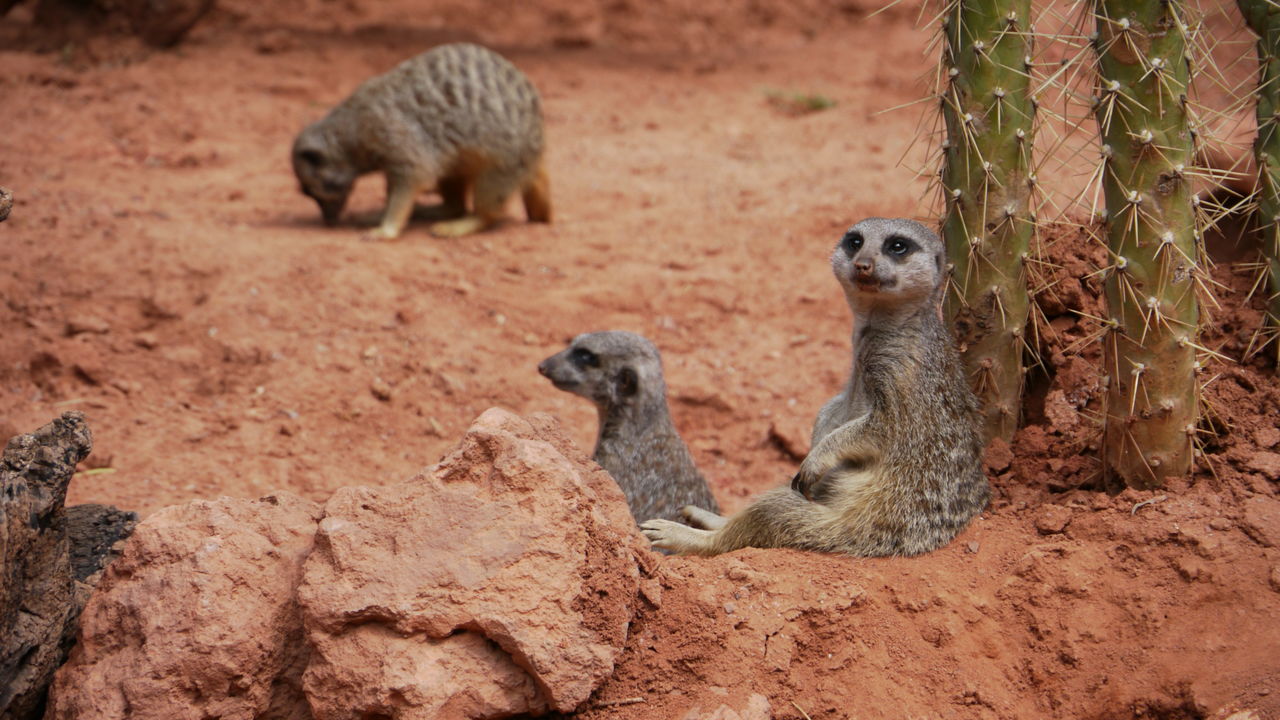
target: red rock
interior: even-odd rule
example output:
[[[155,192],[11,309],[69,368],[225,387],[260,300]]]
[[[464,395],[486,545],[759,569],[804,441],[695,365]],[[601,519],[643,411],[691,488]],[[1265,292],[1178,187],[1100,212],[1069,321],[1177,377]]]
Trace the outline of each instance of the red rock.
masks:
[[[486,411],[447,459],[406,483],[385,487],[355,487],[339,490],[324,507],[283,493],[255,501],[224,499],[163,509],[142,523],[103,579],[83,616],[81,641],[54,681],[47,719],[274,718],[483,718],[574,710],[612,673],[641,596],[641,564],[653,560],[616,484],[544,415],[523,419],[501,410]]]
[[[987,447],[984,456],[984,466],[989,473],[997,474],[1007,469],[1013,461],[1013,454],[1009,444],[1003,438],[994,438]]]
[[[1240,521],[1241,529],[1257,542],[1265,547],[1280,547],[1280,502],[1272,498],[1259,495],[1248,499],[1244,504],[1244,511]]]
[[[766,439],[793,460],[800,461],[806,457],[810,449],[811,434],[805,426],[794,418],[777,418],[770,424]]]
[[[306,653],[295,595],[303,560],[311,547],[321,507],[292,495],[280,494],[253,501],[224,498],[165,508],[140,523],[118,559],[109,567],[81,617],[81,636],[67,664],[60,669],[50,690],[48,720],[79,718],[147,720],[261,716],[271,705],[292,709],[275,717],[303,719],[307,715],[297,682]]]
[[[1266,448],[1270,448],[1280,444],[1280,429],[1273,427],[1265,427],[1259,429],[1254,432],[1254,439],[1257,444]]]
[[[1044,412],[1050,424],[1055,430],[1065,433],[1075,428],[1080,419],[1080,414],[1076,407],[1068,402],[1062,390],[1051,390],[1045,399]]]
[[[621,492],[600,468],[561,438],[547,440],[549,425],[543,418],[531,422],[496,408],[484,413],[446,460],[407,483],[389,487],[345,488],[329,500],[299,592],[309,639],[316,651],[303,683],[318,720],[375,716],[426,718],[487,717],[576,708],[612,672],[638,601],[639,572],[635,555],[647,552],[629,517]]]
[[[1280,454],[1272,452],[1264,452],[1260,451],[1252,454],[1248,459],[1246,463],[1248,469],[1254,472],[1260,473],[1271,480],[1276,480],[1280,479]]]
[[[1072,520],[1072,513],[1070,509],[1059,505],[1048,505],[1043,508],[1035,521],[1036,530],[1043,535],[1063,533]]]

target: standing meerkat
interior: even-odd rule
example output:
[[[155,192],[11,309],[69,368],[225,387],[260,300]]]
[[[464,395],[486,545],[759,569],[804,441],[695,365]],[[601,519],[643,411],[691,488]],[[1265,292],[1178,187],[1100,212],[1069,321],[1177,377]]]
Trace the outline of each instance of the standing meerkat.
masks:
[[[812,448],[790,486],[770,491],[729,519],[694,508],[685,508],[685,517],[703,530],[662,519],[648,520],[641,527],[656,547],[682,553],[712,555],[746,547],[795,548],[865,556],[916,555],[946,545],[988,502],[989,486],[981,465],[983,446],[978,402],[969,388],[952,336],[940,317],[946,275],[944,245],[934,233],[913,220],[870,218],[850,227],[835,249],[830,262],[853,313],[853,366],[848,385],[821,409],[814,424]]]
[[[539,222],[551,222],[550,184],[544,166],[543,122],[538,93],[526,77],[500,55],[475,44],[446,44],[404,62],[387,73],[368,80],[320,120],[304,129],[293,144],[292,163],[303,193],[317,201],[326,224],[336,224],[358,176],[380,170],[386,174],[387,200],[381,223],[372,234],[375,239],[398,238],[413,212],[415,197],[424,191],[438,189],[443,204],[429,209],[428,216],[439,221],[430,226],[433,234],[452,238],[483,230],[500,220],[509,195],[520,189],[528,219]],[[468,215],[465,201],[470,191],[474,211]]]
[[[600,423],[593,457],[618,483],[637,522],[654,518],[675,518],[686,505],[714,515],[719,508],[672,422],[668,408],[660,355],[650,340],[630,332],[610,331],[578,335],[566,349],[542,361],[537,369],[559,389],[576,394],[595,402]]]

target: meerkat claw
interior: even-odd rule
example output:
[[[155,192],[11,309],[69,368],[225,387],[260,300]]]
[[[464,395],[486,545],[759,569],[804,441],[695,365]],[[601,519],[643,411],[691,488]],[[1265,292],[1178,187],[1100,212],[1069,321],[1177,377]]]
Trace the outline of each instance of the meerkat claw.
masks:
[[[681,553],[691,551],[705,544],[704,537],[711,535],[709,531],[696,529],[673,521],[662,519],[652,519],[640,525],[642,532],[651,542],[654,548]]]

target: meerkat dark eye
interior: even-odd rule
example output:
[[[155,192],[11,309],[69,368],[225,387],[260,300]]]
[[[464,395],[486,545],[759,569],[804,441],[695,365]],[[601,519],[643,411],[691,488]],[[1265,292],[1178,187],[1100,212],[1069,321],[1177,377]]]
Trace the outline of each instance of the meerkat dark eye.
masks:
[[[575,348],[571,354],[571,360],[576,364],[580,366],[591,367],[599,367],[599,358],[597,354],[585,348]]]
[[[850,232],[842,239],[842,244],[846,253],[852,256],[855,253],[863,246],[864,240],[863,236],[859,233],[855,232]]]
[[[904,256],[914,249],[914,243],[907,239],[894,236],[887,239],[883,247],[884,251],[892,255],[899,256]]]

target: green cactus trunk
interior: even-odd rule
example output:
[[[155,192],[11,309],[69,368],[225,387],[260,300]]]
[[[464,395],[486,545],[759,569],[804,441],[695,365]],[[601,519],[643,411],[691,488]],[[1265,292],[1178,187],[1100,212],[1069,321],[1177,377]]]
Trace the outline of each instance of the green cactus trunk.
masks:
[[[941,105],[947,128],[942,184],[947,206],[941,230],[953,268],[947,311],[953,321],[971,383],[984,405],[986,436],[1011,439],[1018,425],[1025,371],[1023,360],[1029,305],[1025,263],[1035,223],[1029,205],[1034,182],[1031,159],[1036,107],[1031,94],[1029,59],[1033,48],[1029,0],[955,0],[943,22],[945,34],[944,67],[947,77]]]
[[[1259,226],[1264,238],[1263,252],[1269,267],[1268,324],[1275,333],[1280,334],[1280,129],[1280,9],[1273,0],[1237,0],[1247,23],[1258,36],[1259,79],[1256,95],[1256,112],[1258,131],[1254,146],[1259,173]],[[1280,373],[1280,335],[1270,339],[1273,356]]]
[[[1190,76],[1181,3],[1177,0],[1096,0],[1098,83],[1095,114],[1102,133],[1107,235],[1111,259],[1105,282],[1108,315],[1103,372],[1108,381],[1104,434],[1104,471],[1113,486],[1117,479],[1134,488],[1162,487],[1166,478],[1186,474],[1192,465],[1194,432],[1199,413],[1196,348],[1199,317],[1197,289],[1199,274],[1197,232],[1188,173],[1193,164],[1195,138],[1185,106]]]

